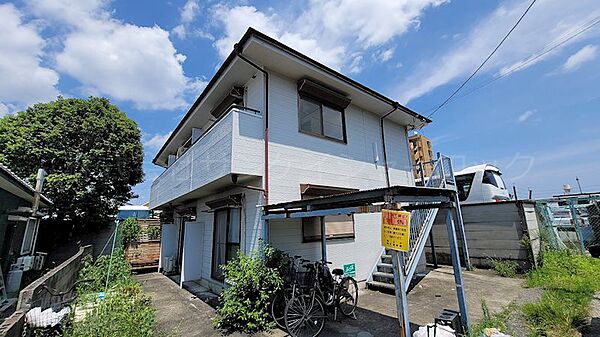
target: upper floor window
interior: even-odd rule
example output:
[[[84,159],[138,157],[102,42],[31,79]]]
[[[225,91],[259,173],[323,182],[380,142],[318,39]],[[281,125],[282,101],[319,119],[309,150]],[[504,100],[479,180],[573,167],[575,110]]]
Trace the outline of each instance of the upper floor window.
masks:
[[[310,134],[342,142],[346,142],[345,118],[344,111],[351,102],[350,98],[345,94],[309,79],[303,79],[298,82],[299,104],[299,131]]]
[[[334,108],[326,105],[318,101],[303,95],[299,96],[299,125],[300,131],[319,136],[332,139],[343,142],[346,142],[345,133],[345,127],[344,114],[343,110]]]

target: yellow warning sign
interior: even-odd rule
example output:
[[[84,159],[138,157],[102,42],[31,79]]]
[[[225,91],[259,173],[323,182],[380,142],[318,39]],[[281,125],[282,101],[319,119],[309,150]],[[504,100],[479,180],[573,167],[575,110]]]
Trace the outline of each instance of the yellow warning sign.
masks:
[[[400,251],[409,251],[410,223],[410,212],[382,209],[382,216],[381,241],[384,247]]]

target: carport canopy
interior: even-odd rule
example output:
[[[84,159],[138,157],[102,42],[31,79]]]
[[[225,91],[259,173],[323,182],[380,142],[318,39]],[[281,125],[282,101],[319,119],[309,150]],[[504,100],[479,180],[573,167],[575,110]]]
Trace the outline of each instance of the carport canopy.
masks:
[[[320,218],[322,260],[327,261],[327,253],[324,217],[330,215],[345,215],[365,213],[377,213],[384,209],[401,209],[410,211],[427,209],[444,208],[448,210],[446,218],[458,301],[463,325],[468,328],[470,326],[464,292],[460,259],[454,222],[456,216],[459,226],[462,226],[457,195],[455,189],[414,186],[393,186],[389,187],[338,194],[267,205],[263,207],[264,234],[263,241],[268,242],[268,234],[269,219],[281,219],[315,217]],[[392,251],[392,259],[397,309],[400,326],[400,336],[411,336],[408,318],[407,287],[410,280],[407,276],[412,277],[412,272],[407,269],[407,265],[411,265],[410,261],[405,264],[404,252]],[[411,229],[409,258],[414,257],[419,258],[425,247],[424,244],[432,226],[420,226],[413,237]],[[468,257],[466,245],[463,239],[464,254],[468,262]]]

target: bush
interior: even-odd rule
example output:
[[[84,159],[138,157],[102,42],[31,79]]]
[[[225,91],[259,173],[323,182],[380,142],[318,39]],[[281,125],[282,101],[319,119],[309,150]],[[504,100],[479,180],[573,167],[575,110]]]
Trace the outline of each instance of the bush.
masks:
[[[149,226],[146,231],[146,233],[148,237],[148,239],[153,240],[159,239],[161,232],[161,228],[158,226]]]
[[[101,301],[89,312],[85,316],[81,321],[75,322],[65,335],[69,337],[78,337],[99,336],[97,337],[121,336],[142,337],[153,336],[154,332],[154,310],[151,306],[149,297],[143,294],[139,284],[132,282],[132,283],[119,285],[110,292],[103,301]]]
[[[121,243],[125,245],[130,243],[139,241],[142,231],[137,219],[133,218],[126,218],[121,224],[119,224],[120,228],[119,233],[120,231],[120,237]]]
[[[225,277],[230,286],[223,291],[220,298],[221,303],[217,310],[213,323],[214,327],[220,330],[223,334],[227,335],[237,332],[251,334],[268,331],[275,327],[268,310],[271,296],[276,289],[282,285],[282,280],[277,269],[267,266],[262,255],[268,256],[272,251],[268,248],[264,248],[262,254],[256,251],[248,255],[238,251],[237,256],[223,267]]]
[[[492,260],[494,267],[495,270],[500,276],[505,277],[509,277],[511,278],[516,276],[517,274],[518,265],[516,261],[506,260]]]
[[[89,257],[84,260],[79,275],[79,280],[88,279],[94,280],[92,282],[80,283],[78,291],[81,294],[104,291],[105,292],[108,278],[108,287],[132,283],[131,272],[131,267],[125,258],[124,252],[122,247],[118,246],[113,253],[112,262],[110,255],[105,255],[98,257],[95,263]]]

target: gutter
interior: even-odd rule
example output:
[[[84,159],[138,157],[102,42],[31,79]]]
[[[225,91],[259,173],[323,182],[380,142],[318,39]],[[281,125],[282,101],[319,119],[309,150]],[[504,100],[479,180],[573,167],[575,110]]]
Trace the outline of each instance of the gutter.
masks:
[[[389,167],[387,157],[385,137],[384,124],[384,119],[400,108],[401,106],[398,102],[394,102],[390,104],[394,107],[388,112],[380,118],[380,126],[382,142],[383,157],[384,161],[385,169],[386,187],[390,187]]]
[[[242,54],[242,45],[238,44],[234,44],[234,52],[239,58],[258,70],[263,73],[265,86],[264,91],[265,91],[264,98],[264,117],[265,121],[264,126],[264,175],[263,188],[262,190],[264,194],[264,204],[267,205],[269,204],[269,76],[268,72],[247,58]]]

